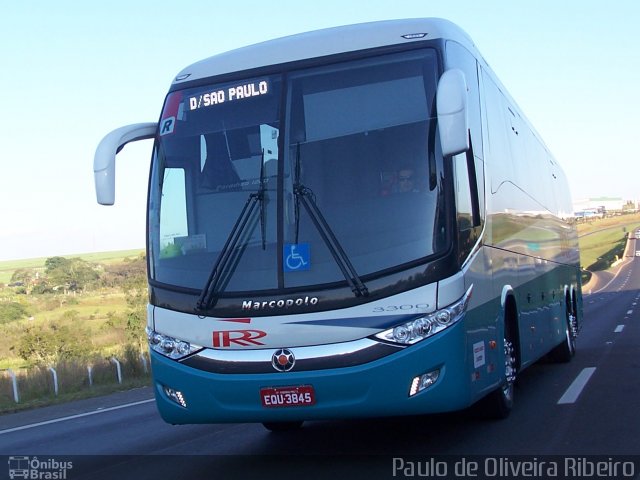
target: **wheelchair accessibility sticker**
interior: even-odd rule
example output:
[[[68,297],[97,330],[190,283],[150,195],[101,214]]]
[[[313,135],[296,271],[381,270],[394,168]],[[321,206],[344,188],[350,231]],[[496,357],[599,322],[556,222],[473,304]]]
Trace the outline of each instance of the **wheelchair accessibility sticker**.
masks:
[[[309,270],[310,268],[310,247],[308,243],[301,243],[297,244],[284,244],[283,267],[285,272],[289,272]]]

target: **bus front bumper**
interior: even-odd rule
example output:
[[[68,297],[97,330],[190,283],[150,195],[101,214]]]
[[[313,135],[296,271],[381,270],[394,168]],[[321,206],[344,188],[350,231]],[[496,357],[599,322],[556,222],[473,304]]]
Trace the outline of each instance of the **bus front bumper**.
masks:
[[[359,365],[298,372],[294,371],[266,373],[215,373],[183,364],[151,351],[152,369],[157,405],[162,418],[167,422],[173,424],[243,422],[273,422],[410,415],[452,411],[467,407],[471,402],[470,386],[472,374],[467,366],[463,325],[457,324],[436,336],[376,360]],[[292,406],[277,406],[267,398],[265,403],[265,392],[279,392],[286,391],[312,392],[313,404],[306,402]],[[418,393],[410,394],[416,378],[434,372],[438,373],[435,382]]]

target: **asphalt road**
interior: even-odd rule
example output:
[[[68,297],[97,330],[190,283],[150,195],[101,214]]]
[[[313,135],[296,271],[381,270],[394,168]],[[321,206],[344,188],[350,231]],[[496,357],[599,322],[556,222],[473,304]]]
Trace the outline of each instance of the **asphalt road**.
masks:
[[[172,478],[293,478],[302,479],[352,476],[358,479],[363,471],[377,478],[400,478],[419,473],[409,462],[392,464],[414,457],[424,476],[437,477],[437,466],[427,462],[434,458],[450,459],[446,476],[453,478],[453,460],[502,456],[512,458],[523,455],[538,469],[537,460],[557,455],[568,456],[605,455],[609,465],[620,456],[640,454],[640,257],[627,257],[614,276],[584,297],[585,314],[576,357],[568,364],[538,363],[520,374],[516,387],[516,404],[510,417],[501,421],[483,420],[474,409],[452,414],[388,419],[307,422],[298,432],[272,433],[257,424],[197,425],[171,426],[164,423],[156,411],[150,389],[143,389],[0,417],[0,455],[12,456],[15,467],[18,457],[53,459],[72,458],[75,470],[66,471],[66,478],[148,478],[160,476]],[[506,472],[491,470],[485,478],[516,478],[508,464]],[[636,460],[633,475],[617,478],[637,478],[640,473],[640,463]],[[0,462],[0,479],[9,472]],[[574,468],[570,474],[586,473]]]

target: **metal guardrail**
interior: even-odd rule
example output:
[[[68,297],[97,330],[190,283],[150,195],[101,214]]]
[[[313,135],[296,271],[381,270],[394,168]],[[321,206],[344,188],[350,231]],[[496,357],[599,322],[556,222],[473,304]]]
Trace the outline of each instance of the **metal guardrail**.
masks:
[[[20,389],[20,375],[10,368],[5,370],[8,374],[11,380],[11,389],[14,403],[18,404],[21,400]],[[115,357],[112,357],[109,362],[114,365],[115,380],[122,385],[124,378],[122,364],[122,362]],[[50,373],[53,386],[53,393],[58,396],[60,389],[58,375],[58,371],[52,365],[45,368]],[[93,365],[87,365],[87,378],[89,387],[92,387],[94,383],[93,372]],[[145,375],[149,373],[148,361],[145,355],[141,354],[139,359],[145,373]]]

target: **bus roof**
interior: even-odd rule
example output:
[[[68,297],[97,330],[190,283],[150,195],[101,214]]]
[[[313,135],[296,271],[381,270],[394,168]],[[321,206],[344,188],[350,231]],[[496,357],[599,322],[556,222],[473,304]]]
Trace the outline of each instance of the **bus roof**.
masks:
[[[471,39],[462,29],[447,20],[435,18],[408,19],[380,21],[329,28],[279,38],[236,49],[213,56],[191,65],[181,71],[174,80],[172,85],[208,77],[261,67],[349,52],[439,38],[454,39],[471,50],[477,52]]]

